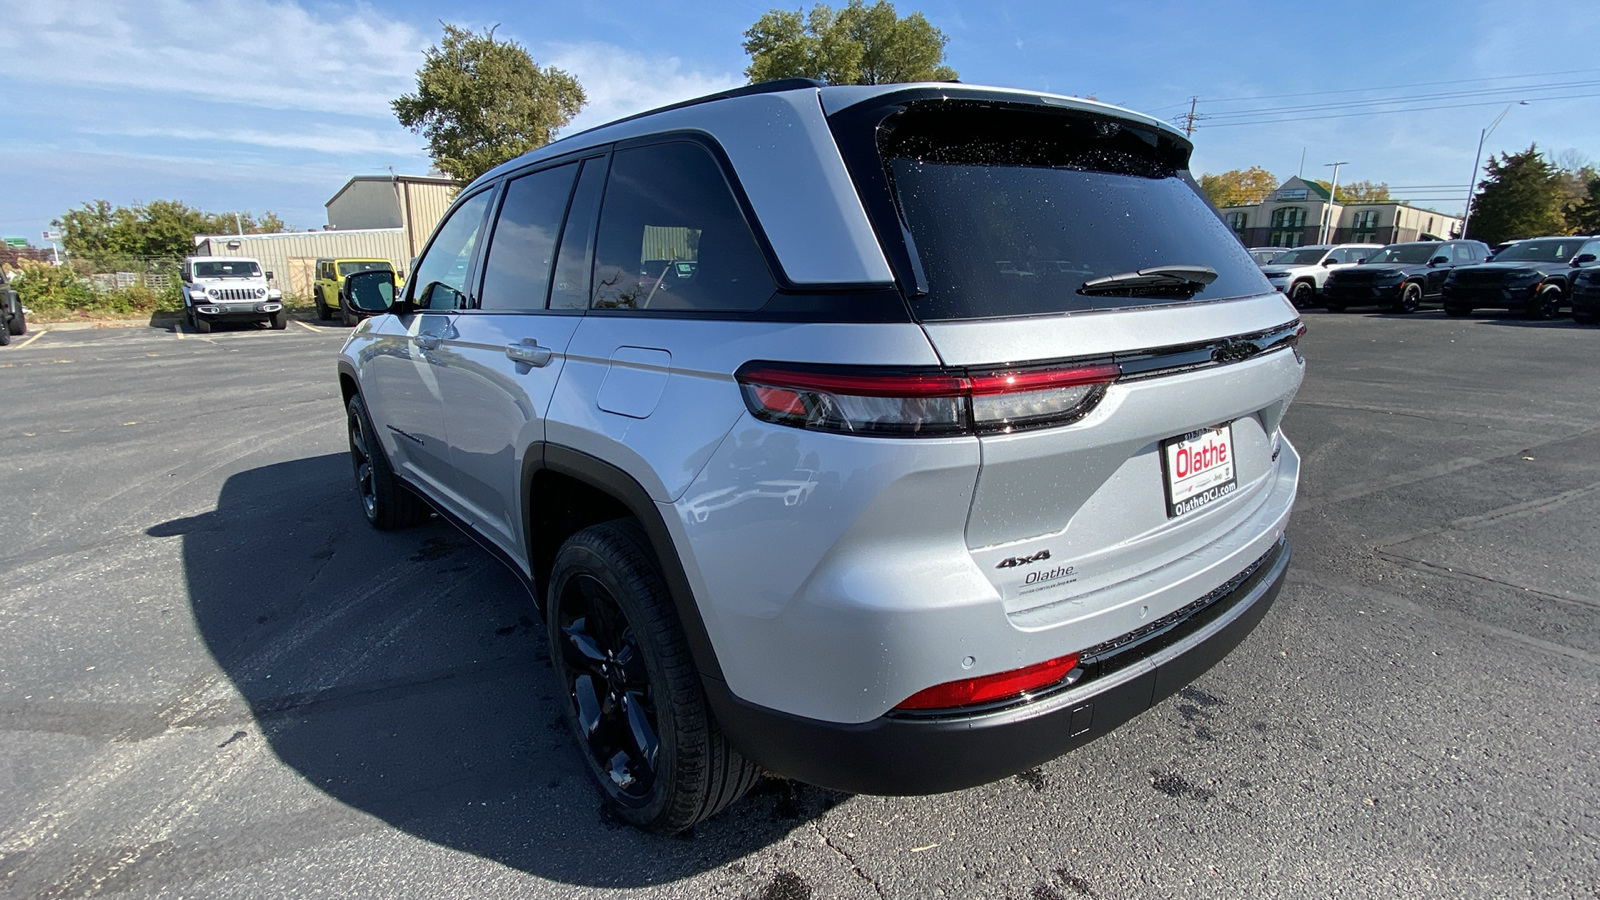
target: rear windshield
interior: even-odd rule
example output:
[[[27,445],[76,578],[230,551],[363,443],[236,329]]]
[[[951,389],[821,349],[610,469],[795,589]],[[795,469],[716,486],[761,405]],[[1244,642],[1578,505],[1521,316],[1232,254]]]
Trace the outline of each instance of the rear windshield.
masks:
[[[1441,245],[1436,243],[1418,243],[1390,245],[1376,252],[1366,260],[1367,264],[1420,264],[1428,262],[1437,252]]]
[[[909,109],[889,117],[880,131],[879,146],[925,277],[927,295],[915,300],[913,310],[923,320],[1001,317],[1183,303],[1265,293],[1272,290],[1256,264],[1188,178],[1185,148],[1156,130],[1077,113],[946,102],[931,108]],[[1218,274],[1209,284],[1137,285],[1115,293],[1080,290],[1088,281],[1162,266],[1211,267]]]

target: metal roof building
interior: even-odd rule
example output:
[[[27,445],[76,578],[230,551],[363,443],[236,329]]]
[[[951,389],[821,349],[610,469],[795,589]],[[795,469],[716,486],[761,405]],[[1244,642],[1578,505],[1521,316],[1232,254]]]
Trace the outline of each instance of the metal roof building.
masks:
[[[328,223],[332,230],[399,228],[403,230],[408,251],[402,263],[420,253],[431,232],[460,189],[455,181],[446,177],[397,175],[393,176],[354,176],[326,204]]]

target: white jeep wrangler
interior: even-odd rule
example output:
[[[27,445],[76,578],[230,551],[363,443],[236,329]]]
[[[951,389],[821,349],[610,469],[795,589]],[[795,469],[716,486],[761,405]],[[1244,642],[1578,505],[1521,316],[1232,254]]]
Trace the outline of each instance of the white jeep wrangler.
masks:
[[[185,317],[189,325],[197,332],[208,333],[215,322],[267,322],[273,329],[283,330],[287,322],[280,289],[270,287],[259,263],[255,259],[238,257],[186,257],[183,262],[181,275]]]

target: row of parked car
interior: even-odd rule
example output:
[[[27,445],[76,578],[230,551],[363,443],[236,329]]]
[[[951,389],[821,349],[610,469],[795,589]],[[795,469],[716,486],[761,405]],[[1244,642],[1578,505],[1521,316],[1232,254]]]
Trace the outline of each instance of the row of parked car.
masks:
[[[1338,313],[1352,307],[1378,307],[1401,313],[1415,312],[1425,303],[1438,303],[1449,316],[1466,316],[1478,309],[1509,309],[1537,318],[1553,318],[1568,308],[1577,322],[1600,323],[1600,236],[1542,237],[1511,242],[1493,249],[1475,240],[1421,241],[1387,245],[1365,244],[1314,245],[1267,255],[1261,247],[1251,251],[1271,283],[1301,309],[1320,305]]]

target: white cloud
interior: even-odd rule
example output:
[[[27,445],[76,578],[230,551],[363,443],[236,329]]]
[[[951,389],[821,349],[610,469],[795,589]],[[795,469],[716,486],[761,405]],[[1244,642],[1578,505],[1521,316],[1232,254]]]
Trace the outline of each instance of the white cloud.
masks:
[[[296,149],[336,155],[369,154],[425,155],[420,140],[403,132],[382,132],[370,129],[324,126],[308,130],[265,131],[256,129],[230,128],[215,129],[197,125],[181,127],[136,127],[119,130],[115,134],[131,137],[152,137],[173,138],[188,142],[191,146],[197,142],[221,142],[279,149]]]
[[[153,0],[138,4],[107,0],[76,0],[70,3],[33,0],[0,0],[0,76],[19,82],[54,86],[67,85],[268,108],[340,112],[371,117],[389,117],[388,102],[414,86],[414,74],[427,41],[409,24],[384,18],[366,5],[344,13],[325,15],[310,12],[293,0]],[[170,111],[174,118],[182,118],[181,106]]]
[[[639,112],[738,86],[747,81],[742,74],[729,72],[713,73],[686,70],[678,57],[651,57],[606,43],[585,42],[573,44],[549,44],[540,65],[552,65],[576,76],[588,96],[588,104],[563,132],[571,134]]]

